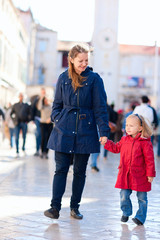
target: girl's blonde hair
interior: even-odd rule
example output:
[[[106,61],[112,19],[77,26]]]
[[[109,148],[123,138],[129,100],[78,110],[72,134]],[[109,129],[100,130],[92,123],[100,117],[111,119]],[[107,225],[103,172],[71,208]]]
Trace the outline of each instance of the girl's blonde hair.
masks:
[[[153,134],[153,130],[151,125],[142,115],[136,114],[132,114],[128,116],[126,120],[132,118],[137,119],[140,125],[141,127],[142,125],[142,129],[141,136],[144,137],[148,138],[149,137]]]
[[[73,47],[72,48],[69,52],[68,57],[68,62],[69,70],[68,68],[69,78],[73,79],[72,80],[72,85],[75,91],[78,90],[76,89],[83,86],[82,83],[87,78],[80,76],[82,75],[77,74],[74,68],[74,66],[72,62],[71,63],[71,59],[73,59],[80,53],[89,53],[90,51],[89,46],[86,44],[78,44]]]

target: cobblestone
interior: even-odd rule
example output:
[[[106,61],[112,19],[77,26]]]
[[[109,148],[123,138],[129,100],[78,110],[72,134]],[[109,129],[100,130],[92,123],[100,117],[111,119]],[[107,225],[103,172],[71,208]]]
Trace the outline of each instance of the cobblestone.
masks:
[[[22,156],[18,159],[14,159],[14,150],[7,149],[7,144],[0,148],[0,240],[39,240],[43,239],[54,240],[88,240],[92,239],[103,240],[117,239],[124,240],[153,240],[160,239],[160,217],[159,213],[160,203],[160,159],[155,158],[157,175],[153,182],[152,191],[148,193],[148,215],[144,226],[135,226],[130,217],[129,221],[125,224],[120,222],[121,214],[119,199],[119,190],[114,188],[117,175],[117,169],[119,161],[119,155],[109,153],[107,160],[103,160],[102,154],[99,156],[98,165],[100,169],[99,173],[91,171],[90,162],[88,165],[86,183],[80,208],[81,212],[84,216],[83,220],[76,220],[70,217],[70,211],[69,206],[71,191],[72,176],[73,174],[71,167],[68,176],[67,185],[62,204],[62,208],[59,220],[52,220],[47,218],[43,215],[43,211],[49,208],[51,196],[52,179],[54,172],[53,152],[50,151],[48,160],[37,157],[33,157],[34,151],[34,146],[27,145],[26,156]],[[133,217],[137,207],[137,201],[135,191],[131,197],[133,204]],[[34,143],[33,139],[27,143]]]

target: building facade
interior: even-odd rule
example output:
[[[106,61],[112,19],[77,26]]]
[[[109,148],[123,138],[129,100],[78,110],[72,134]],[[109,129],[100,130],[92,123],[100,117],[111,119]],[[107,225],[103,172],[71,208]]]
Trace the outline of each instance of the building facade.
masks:
[[[17,92],[21,91],[26,92],[29,98],[39,94],[41,87],[45,87],[50,98],[53,99],[54,91],[58,77],[68,66],[68,52],[74,45],[81,42],[63,41],[57,41],[57,32],[44,27],[34,21],[31,11],[23,11],[15,8],[11,0],[1,0],[0,3],[0,94],[0,106],[4,106],[11,98],[13,102]],[[151,100],[152,105],[156,107],[160,106],[160,75],[159,71],[160,67],[160,51],[158,47],[141,46],[119,45],[117,40],[118,30],[118,0],[95,0],[95,24],[91,46],[93,46],[93,51],[91,54],[89,65],[92,66],[94,71],[99,73],[103,80],[107,95],[109,104],[114,102],[116,109],[124,108],[128,105],[134,102],[140,102],[141,95],[148,95]]]
[[[118,32],[118,10],[119,0],[95,0],[95,20],[93,36],[92,40],[92,44],[94,48],[93,55],[93,66],[94,70],[98,72],[103,79],[105,88],[108,96],[108,104],[114,103],[116,108],[117,109],[124,108],[128,105],[134,103],[140,103],[140,99],[142,95],[148,95],[151,100],[152,105],[157,108],[160,104],[160,74],[159,70],[160,68],[159,57],[160,53],[158,47],[140,46],[119,45],[117,40]]]
[[[31,52],[30,56],[34,56],[31,60],[31,57],[29,62],[30,66],[30,74],[28,75],[27,88],[27,94],[29,97],[33,97],[32,96],[40,93],[40,89],[43,85],[45,87],[48,93],[49,97],[53,99],[54,87],[56,83],[57,79],[57,32],[54,31],[46,28],[38,24],[37,23],[34,27],[34,31],[33,31],[35,39],[34,46],[36,47],[30,46],[32,47],[34,52]]]
[[[140,104],[140,99],[142,95],[146,95],[150,98],[152,105],[157,108],[160,106],[159,96],[160,94],[160,71],[159,73],[160,65],[160,50],[158,47],[158,55],[156,55],[156,46],[141,46],[123,45],[119,45],[119,59],[118,82],[118,107],[124,107],[130,103],[139,102]],[[157,67],[157,69],[154,68]],[[157,66],[156,64],[157,61]]]
[[[28,35],[19,16],[18,11],[14,6],[11,0],[2,0],[0,3],[0,94],[0,105],[3,106],[12,99],[12,103],[16,95],[17,91],[24,91],[26,85],[27,63],[27,51],[29,40]]]
[[[118,61],[116,65],[114,65],[113,72],[117,72],[116,83],[112,90],[114,92],[112,97],[110,89],[110,85],[105,84],[105,80],[102,69],[98,72],[102,78],[104,82],[107,94],[110,98],[108,96],[108,103],[110,104],[114,102],[116,109],[125,109],[129,105],[133,104],[133,103],[137,104],[141,102],[141,96],[145,95],[149,96],[152,105],[157,108],[160,104],[159,98],[160,98],[160,61],[160,48],[156,48],[155,46],[148,46],[128,45],[118,44]],[[68,66],[67,59],[68,53],[72,46],[80,42],[58,41],[57,76],[65,70]],[[99,58],[95,59],[95,55],[94,51],[96,50],[94,47],[90,57],[89,65],[95,70],[95,61],[98,61]],[[110,81],[108,77],[106,81]],[[116,98],[113,97],[116,93]],[[98,51],[96,53],[98,56]]]
[[[118,88],[117,90],[118,80],[118,59],[119,55],[118,50],[118,43],[117,39],[118,35],[118,6],[119,0],[95,0],[95,20],[93,36],[92,40],[92,44],[94,48],[93,55],[93,66],[94,70],[100,74],[103,79],[105,88],[107,92],[108,98],[108,102],[117,102],[117,94]]]

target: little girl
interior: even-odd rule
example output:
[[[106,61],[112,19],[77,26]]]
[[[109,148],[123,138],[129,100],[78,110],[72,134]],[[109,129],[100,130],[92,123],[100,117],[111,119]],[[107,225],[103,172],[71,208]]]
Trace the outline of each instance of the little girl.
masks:
[[[147,202],[148,204],[147,196],[147,192],[151,190],[151,183],[155,175],[155,169],[153,147],[150,138],[152,134],[152,130],[142,116],[137,114],[132,114],[126,118],[126,136],[123,136],[119,142],[115,143],[108,139],[104,147],[106,149],[114,153],[120,153],[120,158],[119,171],[115,187],[121,189],[120,194],[120,206],[123,213],[121,220],[123,222],[127,222],[131,214],[132,216],[132,205],[130,197],[132,190],[137,191],[137,196],[138,200],[139,208],[134,218],[132,218],[133,222],[139,225],[143,225],[146,219],[147,211]]]

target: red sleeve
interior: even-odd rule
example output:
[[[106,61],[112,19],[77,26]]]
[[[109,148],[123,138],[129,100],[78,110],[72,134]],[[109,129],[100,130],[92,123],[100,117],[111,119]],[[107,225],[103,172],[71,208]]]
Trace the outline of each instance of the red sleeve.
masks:
[[[148,177],[155,177],[156,175],[155,166],[154,157],[153,146],[151,142],[152,141],[145,141],[142,145],[144,157],[145,162],[146,166],[146,173]]]
[[[116,153],[120,153],[121,147],[123,140],[123,136],[120,141],[116,143],[112,142],[114,141],[108,140],[107,141],[107,142],[104,147],[105,149],[111,152]]]

